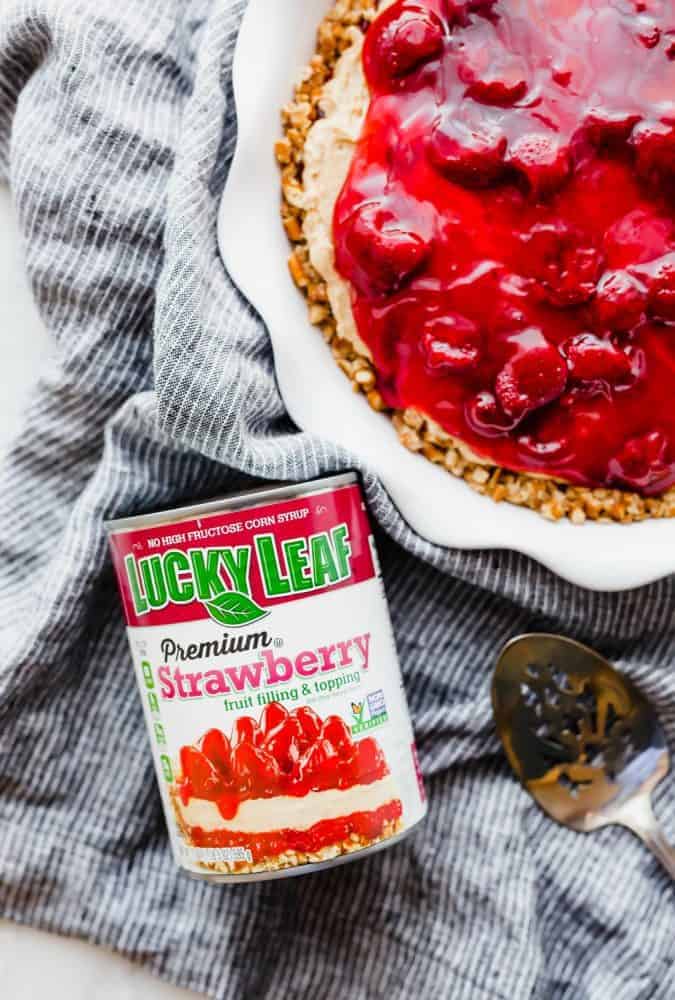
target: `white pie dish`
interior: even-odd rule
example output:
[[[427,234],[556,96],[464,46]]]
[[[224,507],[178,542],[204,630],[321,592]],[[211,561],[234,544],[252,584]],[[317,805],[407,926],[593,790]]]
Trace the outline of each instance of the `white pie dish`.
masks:
[[[363,397],[355,394],[317,331],[308,322],[305,301],[293,285],[287,269],[289,246],[279,217],[280,181],[272,146],[280,134],[280,107],[291,98],[294,83],[314,52],[316,28],[332,3],[328,0],[249,0],[238,42],[234,65],[234,87],[239,129],[238,144],[220,209],[219,244],[228,273],[266,321],[272,341],[280,390],[290,415],[299,427],[341,444],[378,475],[402,516],[423,537],[439,545],[470,549],[512,549],[532,557],[566,579],[587,588],[613,591],[638,587],[675,571],[675,520],[654,520],[629,525],[588,523],[576,526],[565,520],[553,524],[532,511],[493,501],[473,492],[465,483],[402,447],[388,419],[372,411]],[[261,39],[265,42],[261,60]]]

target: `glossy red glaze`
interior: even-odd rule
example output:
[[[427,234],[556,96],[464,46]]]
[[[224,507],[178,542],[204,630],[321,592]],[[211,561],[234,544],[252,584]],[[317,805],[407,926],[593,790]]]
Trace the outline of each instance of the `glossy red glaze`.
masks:
[[[370,736],[354,742],[348,727],[339,716],[330,716],[324,721],[310,708],[303,706],[290,713],[278,702],[264,708],[260,726],[249,716],[237,718],[230,741],[220,730],[212,729],[194,746],[184,746],[180,751],[181,777],[177,785],[182,802],[187,805],[193,797],[216,802],[224,819],[234,818],[240,802],[248,799],[269,798],[281,795],[302,797],[313,791],[348,788],[358,784],[371,784],[390,773],[377,740]]]
[[[199,827],[190,827],[190,834],[193,844],[198,847],[244,847],[250,849],[254,862],[274,857],[286,851],[302,853],[314,853],[325,847],[345,841],[353,834],[371,841],[380,836],[386,824],[397,821],[402,816],[402,803],[396,799],[375,810],[356,812],[337,819],[320,821],[305,830],[296,830],[284,828],[264,833],[232,833],[225,830],[208,832]]]
[[[349,175],[335,208],[334,231],[337,269],[352,284],[354,316],[361,336],[372,351],[382,394],[391,407],[418,407],[484,457],[507,468],[540,473],[589,486],[620,485],[653,495],[675,484],[675,225],[675,8],[664,0],[400,0],[381,14],[367,32],[363,59],[372,99]]]

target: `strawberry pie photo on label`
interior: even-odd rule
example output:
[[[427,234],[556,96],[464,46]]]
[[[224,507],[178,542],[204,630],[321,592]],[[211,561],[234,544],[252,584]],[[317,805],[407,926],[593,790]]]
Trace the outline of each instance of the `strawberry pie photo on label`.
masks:
[[[280,702],[270,702],[258,721],[249,716],[238,717],[228,738],[220,729],[211,729],[195,744],[180,749],[180,775],[171,793],[179,824],[186,841],[196,847],[241,848],[248,865],[277,868],[333,858],[371,845],[402,830],[402,806],[397,787],[378,741],[371,736],[354,741],[350,728],[340,716],[332,715],[322,719],[309,705],[288,712]]]
[[[282,172],[284,228],[292,243],[290,274],[309,300],[310,320],[322,330],[339,365],[377,413],[390,416],[404,446],[451,472],[485,495],[532,508],[549,519],[634,521],[675,515],[675,27],[672,3],[656,0],[341,0],[319,28],[317,52],[283,115],[284,135],[275,148]]]

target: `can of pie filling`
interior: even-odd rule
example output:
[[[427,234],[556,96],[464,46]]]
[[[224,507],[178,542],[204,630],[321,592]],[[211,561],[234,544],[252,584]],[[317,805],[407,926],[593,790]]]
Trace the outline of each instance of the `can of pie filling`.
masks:
[[[170,511],[111,522],[107,526],[128,628],[128,634],[175,861],[188,874],[218,882],[250,881],[305,873],[343,863],[396,843],[419,823],[426,813],[424,792],[376,550],[357,475],[349,473],[298,485],[269,488]]]

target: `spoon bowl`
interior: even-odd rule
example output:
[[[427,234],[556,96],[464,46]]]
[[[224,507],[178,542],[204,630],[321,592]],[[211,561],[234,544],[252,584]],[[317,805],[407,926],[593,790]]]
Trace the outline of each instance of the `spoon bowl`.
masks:
[[[513,638],[501,651],[493,677],[492,696],[496,726],[511,767],[528,792],[553,819],[573,829],[586,833],[615,822],[632,829],[654,852],[675,878],[675,850],[667,843],[654,816],[650,800],[651,792],[668,772],[670,763],[664,734],[652,706],[631,681],[620,674],[607,660],[590,648],[566,637],[536,633]]]

